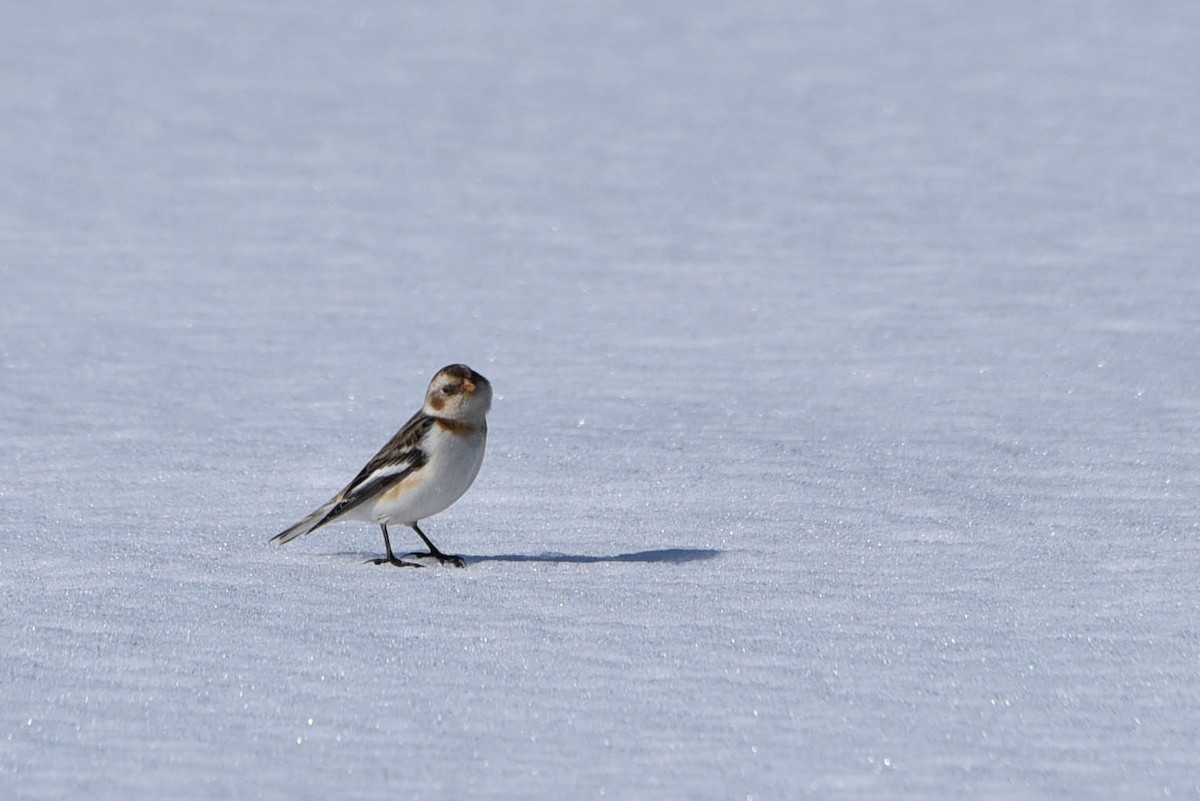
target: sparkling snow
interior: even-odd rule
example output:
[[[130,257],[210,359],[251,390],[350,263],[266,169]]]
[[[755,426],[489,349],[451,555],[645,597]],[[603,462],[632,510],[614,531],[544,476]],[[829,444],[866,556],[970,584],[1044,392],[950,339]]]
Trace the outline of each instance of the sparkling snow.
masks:
[[[1200,6],[1193,2],[644,3],[94,2],[67,0],[9,7],[0,31],[0,790],[3,798],[1075,799],[1200,797]],[[474,489],[424,529],[468,567],[403,570],[363,564],[383,547],[372,526],[340,524],[279,550],[266,541],[339,488],[416,408],[433,371],[461,360],[488,376],[496,389],[488,456]]]

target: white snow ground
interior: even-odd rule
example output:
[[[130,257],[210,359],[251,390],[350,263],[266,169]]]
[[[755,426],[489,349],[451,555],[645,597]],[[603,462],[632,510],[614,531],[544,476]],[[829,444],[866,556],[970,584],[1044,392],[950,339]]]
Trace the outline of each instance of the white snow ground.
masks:
[[[10,3],[0,45],[0,797],[27,798],[1174,798],[1200,795],[1200,7],[1195,2],[648,3],[102,2]],[[495,383],[490,452],[475,488],[425,529],[469,567],[404,571],[362,564],[382,548],[371,526],[342,524],[281,550],[266,540],[336,490],[414,410],[433,370],[461,359]]]

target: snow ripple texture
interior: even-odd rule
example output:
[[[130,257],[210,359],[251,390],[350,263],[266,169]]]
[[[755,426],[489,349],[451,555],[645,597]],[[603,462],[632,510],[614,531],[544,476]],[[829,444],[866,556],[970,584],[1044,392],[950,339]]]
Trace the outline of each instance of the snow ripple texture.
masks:
[[[9,8],[0,34],[0,795],[6,798],[1081,799],[1200,796],[1200,272],[1200,6],[1195,3],[687,2],[546,3],[231,2],[132,4],[67,1]],[[336,525],[281,551],[266,540],[344,484],[418,406],[431,371],[454,361],[474,365],[496,386],[488,455],[474,488],[424,529],[468,566],[404,571],[363,564],[382,550],[376,528]]]

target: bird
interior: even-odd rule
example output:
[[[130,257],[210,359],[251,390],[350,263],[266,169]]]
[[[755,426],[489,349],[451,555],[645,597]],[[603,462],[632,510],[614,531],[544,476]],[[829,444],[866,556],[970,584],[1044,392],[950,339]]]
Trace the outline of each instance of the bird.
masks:
[[[435,558],[440,563],[464,567],[463,558],[442,553],[418,526],[420,521],[446,510],[470,488],[479,472],[484,457],[487,434],[486,418],[494,395],[489,380],[464,364],[450,364],[437,372],[429,384],[422,408],[378,451],[346,487],[302,519],[270,539],[280,546],[326,525],[345,520],[359,520],[379,524],[387,556],[368,560],[376,565],[389,564],[399,567],[424,567],[410,558]],[[412,529],[428,548],[428,552],[412,552],[399,559],[394,555],[387,526],[399,523]]]

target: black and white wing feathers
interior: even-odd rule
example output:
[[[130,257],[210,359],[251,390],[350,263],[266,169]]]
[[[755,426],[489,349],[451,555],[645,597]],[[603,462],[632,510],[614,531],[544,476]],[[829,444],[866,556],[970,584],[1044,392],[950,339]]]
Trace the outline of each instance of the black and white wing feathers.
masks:
[[[393,436],[342,491],[296,524],[272,538],[272,541],[282,545],[337,519],[361,504],[374,498],[395,484],[403,480],[426,464],[428,457],[421,445],[429,431],[435,425],[436,419],[420,410]]]

